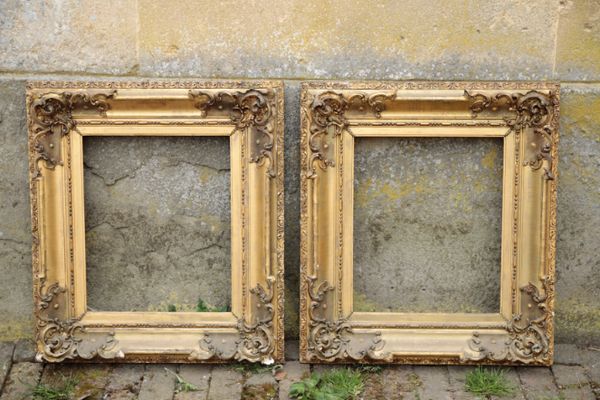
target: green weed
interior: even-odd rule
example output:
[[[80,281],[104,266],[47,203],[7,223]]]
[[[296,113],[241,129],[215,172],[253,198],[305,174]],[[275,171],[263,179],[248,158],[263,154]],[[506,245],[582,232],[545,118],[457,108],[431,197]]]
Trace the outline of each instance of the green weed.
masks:
[[[313,374],[309,377],[299,382],[292,384],[290,391],[290,396],[299,400],[349,400],[356,399],[364,387],[362,373],[356,370],[347,368],[349,369],[335,369],[322,374]]]
[[[513,394],[514,388],[506,379],[504,370],[493,368],[485,368],[479,367],[467,373],[465,385],[466,390],[477,395],[488,396],[503,396]]]

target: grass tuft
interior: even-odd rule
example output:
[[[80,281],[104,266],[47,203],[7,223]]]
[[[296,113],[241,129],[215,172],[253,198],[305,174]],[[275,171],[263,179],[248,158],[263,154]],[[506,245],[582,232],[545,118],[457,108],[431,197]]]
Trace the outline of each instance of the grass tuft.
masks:
[[[78,382],[73,379],[68,379],[63,386],[59,388],[55,388],[48,386],[44,384],[39,384],[31,389],[31,395],[33,400],[68,400],[72,399],[72,394]]]
[[[505,376],[505,371],[501,369],[491,368],[486,368],[478,367],[478,368],[467,373],[465,385],[466,390],[477,395],[490,396],[504,396],[512,394],[514,392],[514,388],[508,381]]]
[[[292,384],[290,391],[290,397],[300,400],[349,400],[356,399],[364,387],[362,373],[354,369],[346,368],[348,369],[337,369],[321,374],[314,373],[309,377],[299,382]]]

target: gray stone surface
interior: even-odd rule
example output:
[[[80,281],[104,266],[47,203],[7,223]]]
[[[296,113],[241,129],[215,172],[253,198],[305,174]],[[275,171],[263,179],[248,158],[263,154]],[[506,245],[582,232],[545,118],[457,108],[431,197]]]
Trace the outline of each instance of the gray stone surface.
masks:
[[[48,2],[43,0],[25,2],[18,0],[5,0],[0,3],[0,54],[6,55],[0,58],[0,71],[79,72],[113,74],[125,74],[136,71],[137,66],[137,16],[135,0],[108,0],[100,3],[93,0],[69,0]]]
[[[220,368],[214,370],[212,374],[209,392],[208,396],[208,400],[235,399],[240,398],[242,391],[242,383],[243,377],[241,373],[230,368]]]
[[[44,365],[39,363],[21,362],[23,363],[17,363],[12,366],[8,379],[5,382],[0,400],[20,400],[30,397],[32,389],[39,383]]]
[[[286,340],[285,345],[285,360],[288,361],[297,361],[299,358],[299,341],[297,340]]]
[[[507,368],[503,370],[506,380],[513,389],[513,394],[511,395],[513,399],[518,400],[525,400],[525,396],[521,387],[521,381],[518,372],[519,368]]]
[[[564,80],[584,80],[597,81],[600,77],[600,1],[596,0],[574,1],[559,1],[559,19],[557,35],[556,58],[555,67],[557,76]]]
[[[36,353],[35,343],[30,339],[21,339],[16,341],[13,356],[13,361],[15,362],[34,361]]]
[[[14,343],[10,342],[0,342],[0,394],[4,383],[9,373],[10,369],[12,365],[12,357],[14,349]]]
[[[28,179],[27,140],[25,110],[25,93],[23,81],[0,81],[0,146],[2,153],[0,160],[0,218],[0,288],[0,340],[10,340],[21,337],[32,337],[32,302],[31,241]]]
[[[83,366],[76,364],[50,364],[45,366],[40,381],[40,383],[46,387],[61,391],[68,387],[72,386],[70,394],[73,399],[79,399],[83,398],[91,400],[100,400],[104,393],[104,389],[108,382],[111,372],[112,367],[109,365],[101,365],[95,364]]]
[[[169,365],[150,365],[146,367],[138,398],[141,400],[172,400],[176,381],[174,376],[165,369],[172,367]]]
[[[597,238],[600,238],[600,153],[600,85],[563,85],[561,92],[561,136],[559,148],[558,232],[557,237],[556,338],[558,342],[586,344],[600,344],[600,255]]]
[[[557,387],[551,370],[547,368],[526,367],[517,369],[523,391],[525,394],[527,400],[538,400],[545,397],[548,398],[559,397],[559,391]]]
[[[417,376],[412,366],[401,366],[390,366],[382,371],[384,384],[383,387],[383,394],[385,399],[399,400],[411,398],[415,398],[419,392],[419,388],[423,383],[420,377]]]
[[[285,372],[285,376],[279,383],[279,400],[288,400],[291,387],[292,383],[299,381],[310,374],[310,367],[306,364],[302,364],[297,361],[287,361],[284,366],[283,371]]]
[[[447,367],[443,366],[414,366],[414,372],[422,384],[415,389],[419,399],[437,399],[452,400],[452,394],[449,381],[449,376]]]
[[[556,382],[564,397],[568,399],[580,399],[585,400],[589,399],[593,400],[595,398],[586,374],[585,368],[580,366],[560,365],[556,365],[551,368]]]
[[[300,195],[299,191],[300,183],[300,155],[299,151],[300,143],[299,129],[300,125],[300,87],[299,82],[291,81],[285,81],[285,121],[284,144],[285,204],[285,226],[284,230],[285,238],[285,253],[284,257],[285,273],[285,332],[286,338],[299,338],[299,320],[298,316],[299,302],[299,274],[300,256],[299,252],[300,232]]]
[[[555,44],[553,35],[558,15],[558,3],[554,1],[531,2],[523,0],[509,2],[454,2],[450,7],[443,1],[423,2],[418,0],[383,3],[334,1],[326,3],[312,1],[284,0],[274,7],[269,3],[236,2],[208,3],[198,8],[193,0],[172,1],[168,4],[147,0],[139,0],[140,34],[140,71],[144,74],[162,76],[202,76],[217,77],[230,76],[304,78],[380,79],[530,79],[552,77]],[[249,36],[239,35],[242,30],[256,27]]]
[[[453,366],[448,368],[449,378],[449,389],[453,394],[454,400],[475,400],[479,397],[467,391],[465,387],[466,380],[466,376],[469,372],[473,370],[473,367],[459,366]]]
[[[357,311],[445,312],[499,312],[499,300],[502,182],[502,141],[498,139],[452,139],[360,138],[355,141],[354,251],[354,306]]]
[[[184,391],[180,390],[174,395],[174,400],[203,400],[207,398],[208,393],[212,367],[207,365],[182,365],[179,370],[178,374],[184,381],[195,386],[196,390],[192,391]],[[181,389],[180,387],[175,389]]]
[[[230,236],[229,145],[227,138],[197,138],[191,137],[169,138],[140,137],[136,138],[84,138],[86,229],[88,304],[92,309],[109,311],[193,311],[200,299],[209,307],[224,309],[230,305],[231,291]]]
[[[271,385],[275,385],[278,383],[270,370],[266,372],[254,373],[247,378],[245,382],[245,386],[254,386]]]
[[[130,399],[137,398],[141,385],[144,374],[144,365],[136,364],[130,365],[118,365],[114,367],[110,376],[109,381],[105,389],[105,394],[108,399]]]

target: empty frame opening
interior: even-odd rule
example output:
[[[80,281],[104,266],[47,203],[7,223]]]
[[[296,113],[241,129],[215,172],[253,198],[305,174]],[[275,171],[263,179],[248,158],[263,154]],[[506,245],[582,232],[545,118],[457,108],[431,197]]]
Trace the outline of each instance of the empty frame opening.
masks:
[[[231,227],[229,137],[84,137],[84,162],[87,298],[88,309],[92,311],[162,311],[166,312],[187,311],[229,311],[231,303]]]
[[[501,251],[503,138],[356,138],[354,158],[354,297],[354,312],[387,312],[498,313],[500,306],[500,261]]]

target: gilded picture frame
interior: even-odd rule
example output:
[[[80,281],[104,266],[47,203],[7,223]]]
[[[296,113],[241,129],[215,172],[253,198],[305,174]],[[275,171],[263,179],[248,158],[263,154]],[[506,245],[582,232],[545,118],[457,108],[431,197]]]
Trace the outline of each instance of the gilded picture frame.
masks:
[[[553,360],[553,320],[555,265],[557,160],[559,102],[559,84],[542,82],[305,82],[301,91],[301,251],[300,356],[302,362],[321,363],[502,364],[551,365]],[[503,139],[502,228],[500,290],[500,308],[498,313],[397,313],[353,311],[353,195],[354,141],[355,137],[493,137]]]
[[[270,363],[283,360],[283,85],[275,81],[48,82],[28,82],[27,99],[33,244],[33,276],[37,355],[38,361],[59,362],[66,360],[80,361],[201,363],[237,361]],[[114,312],[88,311],[86,303],[86,277],[83,162],[83,140],[85,136],[218,136],[229,138],[231,162],[231,261],[232,269],[231,312]]]

